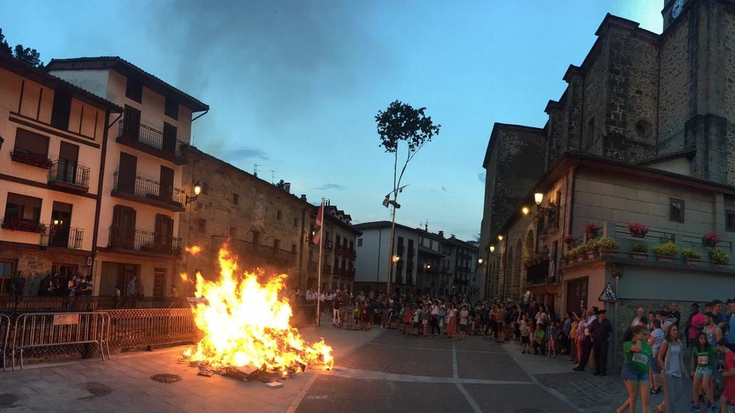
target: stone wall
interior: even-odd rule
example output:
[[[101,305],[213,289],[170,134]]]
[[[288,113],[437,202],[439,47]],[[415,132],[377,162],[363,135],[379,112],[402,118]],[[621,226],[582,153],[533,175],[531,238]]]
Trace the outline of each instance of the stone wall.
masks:
[[[660,64],[660,88],[659,109],[658,138],[659,152],[663,154],[676,151],[684,147],[684,125],[690,115],[689,106],[689,93],[691,85],[691,70],[688,17],[683,15],[679,18],[683,20],[674,26],[661,37]]]
[[[4,247],[0,249],[0,259],[8,259],[16,261],[15,272],[22,271],[26,280],[25,295],[37,295],[38,288],[42,279],[51,272],[54,264],[60,264],[76,266],[77,274],[87,276],[89,267],[86,266],[86,256],[78,254],[70,254],[65,251],[32,249]]]

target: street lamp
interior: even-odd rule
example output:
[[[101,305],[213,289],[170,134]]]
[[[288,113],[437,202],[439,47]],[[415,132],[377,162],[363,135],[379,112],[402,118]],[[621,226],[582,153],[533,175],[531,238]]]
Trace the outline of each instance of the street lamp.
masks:
[[[483,264],[483,260],[482,258],[478,258],[478,264],[481,265]]]
[[[490,245],[489,250],[491,254],[493,254],[495,250],[495,246],[494,245]]]
[[[498,239],[499,241],[503,241],[503,237],[502,235],[498,235]]]
[[[538,192],[534,194],[534,198],[536,205],[540,205],[542,203],[543,199],[543,193]]]
[[[393,263],[396,263],[400,260],[400,256],[396,255],[392,258]]]
[[[530,209],[528,207],[524,206],[523,208],[522,206],[522,211],[523,215],[528,215],[530,211]]]
[[[186,196],[186,203],[187,205],[192,202],[196,201],[201,192],[201,184],[197,181],[194,185],[193,189],[194,193],[194,196]]]

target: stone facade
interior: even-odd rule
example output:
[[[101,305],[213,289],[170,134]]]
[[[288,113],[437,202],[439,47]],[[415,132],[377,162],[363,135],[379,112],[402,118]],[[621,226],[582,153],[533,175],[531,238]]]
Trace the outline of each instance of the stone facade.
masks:
[[[187,191],[193,191],[193,185],[199,182],[203,191],[182,216],[181,235],[184,245],[201,247],[202,251],[197,255],[186,254],[179,271],[192,274],[199,271],[208,279],[215,279],[219,274],[218,251],[226,243],[231,253],[237,254],[242,271],[255,271],[259,267],[269,274],[288,274],[287,286],[297,289],[317,288],[317,269],[319,248],[310,241],[319,207],[307,202],[306,195],[296,196],[290,193],[289,183],[272,184],[190,146],[187,150],[190,163],[184,167],[184,180]],[[358,231],[351,227],[349,215],[333,206],[327,206],[325,214],[322,285],[325,290],[350,287],[354,276],[354,242]]]
[[[735,37],[735,0],[687,0],[679,16],[672,16],[673,1],[666,0],[663,11],[665,30],[659,35],[642,29],[634,22],[607,14],[596,33],[598,39],[580,66],[571,65],[563,77],[568,86],[559,100],[549,102],[545,110],[549,117],[543,129],[495,124],[483,166],[487,170],[484,211],[481,232],[481,250],[490,259],[488,248],[496,239],[504,223],[530,192],[536,180],[549,170],[565,151],[578,151],[631,164],[642,164],[725,185],[735,185],[735,50],[731,46]],[[512,129],[528,131],[542,145],[524,145],[522,156],[516,158],[502,145]],[[641,217],[649,217],[648,212],[635,207],[641,200],[630,198],[617,214],[636,213]],[[543,165],[544,169],[518,177],[514,173],[530,164]],[[588,214],[599,219],[612,219],[607,216],[596,216],[594,208]],[[654,213],[651,220],[660,220]]]

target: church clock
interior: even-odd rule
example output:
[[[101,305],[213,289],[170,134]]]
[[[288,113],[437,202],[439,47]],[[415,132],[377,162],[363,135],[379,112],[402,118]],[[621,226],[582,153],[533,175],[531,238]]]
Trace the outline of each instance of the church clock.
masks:
[[[676,0],[676,1],[672,8],[672,16],[675,20],[679,16],[683,8],[684,0]]]

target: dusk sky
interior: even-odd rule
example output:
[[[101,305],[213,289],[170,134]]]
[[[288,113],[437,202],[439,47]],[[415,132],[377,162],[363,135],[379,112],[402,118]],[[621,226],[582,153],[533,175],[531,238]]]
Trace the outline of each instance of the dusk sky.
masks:
[[[482,160],[494,122],[542,127],[548,119],[543,111],[549,99],[559,99],[566,85],[562,78],[569,64],[580,65],[595,40],[595,32],[607,12],[639,22],[643,28],[661,33],[663,0],[629,0],[357,1],[21,1],[0,0],[0,25],[9,43],[38,49],[44,62],[54,58],[117,55],[211,105],[210,113],[194,123],[192,144],[251,173],[257,162],[260,177],[270,181],[271,174],[292,184],[292,193],[306,194],[314,204],[323,196],[352,216],[353,223],[390,219],[389,211],[380,204],[391,189],[393,158],[381,150],[373,116],[396,98],[426,111],[441,126],[441,134],[423,148],[410,164],[403,182],[410,185],[399,197],[398,222],[415,228],[428,219],[430,231],[454,234],[463,239],[475,239],[480,231],[484,192]]]

